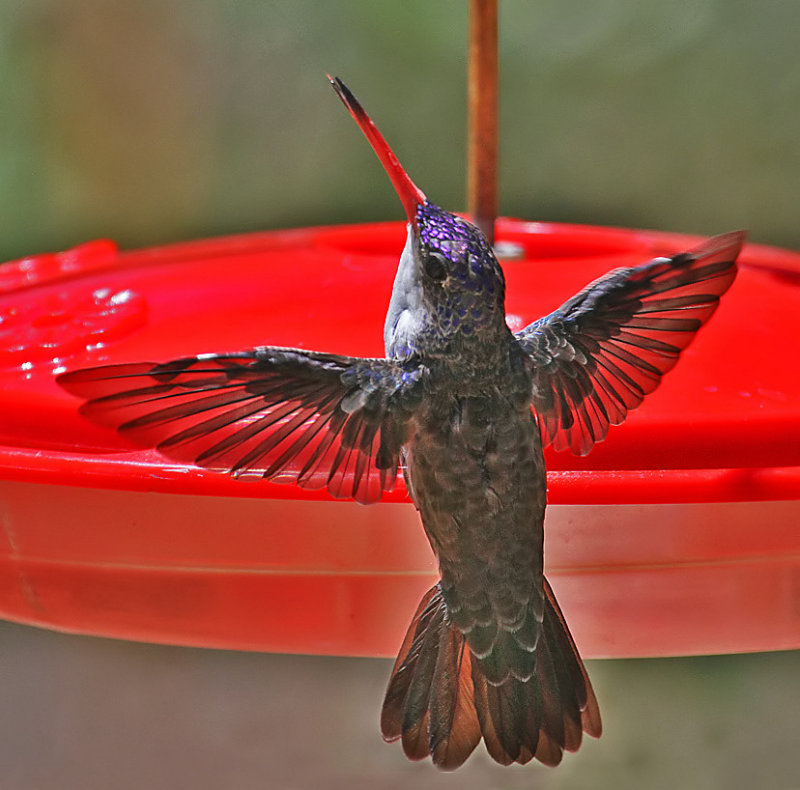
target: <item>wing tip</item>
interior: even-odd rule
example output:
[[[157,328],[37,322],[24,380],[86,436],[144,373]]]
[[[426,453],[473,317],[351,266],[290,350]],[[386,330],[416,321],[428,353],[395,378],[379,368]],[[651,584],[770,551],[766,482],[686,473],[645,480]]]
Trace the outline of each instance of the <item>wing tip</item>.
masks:
[[[701,244],[691,250],[689,253],[696,257],[706,257],[714,255],[721,255],[730,256],[732,261],[736,260],[747,240],[748,234],[747,230],[741,229],[714,236],[709,238]]]
[[[131,363],[114,364],[69,370],[56,375],[55,380],[60,387],[72,395],[86,399],[91,399],[104,395],[105,391],[103,384],[112,381],[148,375],[157,364],[152,362],[137,362]]]

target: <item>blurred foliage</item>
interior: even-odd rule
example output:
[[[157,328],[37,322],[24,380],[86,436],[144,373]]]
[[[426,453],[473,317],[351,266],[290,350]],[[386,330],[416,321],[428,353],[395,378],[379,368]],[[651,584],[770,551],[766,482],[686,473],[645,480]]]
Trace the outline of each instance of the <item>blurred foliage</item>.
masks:
[[[374,157],[326,84],[325,71],[341,75],[361,98],[419,184],[433,200],[456,210],[464,206],[466,0],[408,1],[394,4],[355,0],[321,3],[304,0],[141,0],[137,4],[118,0],[0,0],[0,215],[3,219],[0,260],[108,235],[127,247],[282,226],[401,218],[400,208]],[[795,0],[674,0],[670,4],[629,0],[505,0],[501,4],[501,207],[504,214],[534,219],[614,224],[703,233],[748,227],[754,240],[798,247],[800,72],[795,55],[800,6]]]

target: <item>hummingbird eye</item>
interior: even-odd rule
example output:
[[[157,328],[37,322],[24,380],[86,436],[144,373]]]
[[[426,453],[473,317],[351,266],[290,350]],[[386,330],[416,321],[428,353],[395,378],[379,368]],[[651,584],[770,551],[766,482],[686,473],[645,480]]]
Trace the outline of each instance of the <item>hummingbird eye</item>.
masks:
[[[426,275],[435,282],[441,282],[445,280],[447,276],[447,269],[444,258],[440,255],[436,253],[430,253],[424,258],[423,267]]]

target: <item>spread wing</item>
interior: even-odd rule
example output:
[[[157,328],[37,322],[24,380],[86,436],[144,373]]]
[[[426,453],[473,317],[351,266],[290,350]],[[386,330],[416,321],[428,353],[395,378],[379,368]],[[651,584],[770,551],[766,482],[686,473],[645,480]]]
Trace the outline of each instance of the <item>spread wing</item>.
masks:
[[[326,487],[335,497],[351,497],[365,504],[376,501],[394,485],[408,420],[418,400],[425,369],[415,364],[379,359],[362,359],[291,349],[264,347],[241,353],[197,356],[159,364],[144,362],[84,369],[59,375],[58,384],[86,401],[80,411],[91,419],[110,426],[142,446],[155,447],[167,457],[240,476],[255,476],[315,489]]]
[[[569,449],[580,456],[588,453],[594,443],[605,438],[610,425],[618,424],[660,383],[661,377],[675,365],[680,354],[716,309],[721,295],[728,289],[736,276],[736,260],[746,235],[741,232],[715,237],[696,249],[670,258],[657,258],[638,267],[617,269],[591,284],[555,311],[515,334],[527,356],[533,376],[532,400],[545,445],[552,443],[556,450]]]

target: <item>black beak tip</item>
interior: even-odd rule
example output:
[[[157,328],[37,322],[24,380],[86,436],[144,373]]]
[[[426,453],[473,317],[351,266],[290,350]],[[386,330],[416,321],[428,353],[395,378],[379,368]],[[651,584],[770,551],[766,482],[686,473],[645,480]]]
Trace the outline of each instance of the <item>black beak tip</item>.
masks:
[[[364,114],[360,104],[353,94],[343,81],[339,78],[326,74],[328,80],[340,99],[349,110],[359,116]]]

